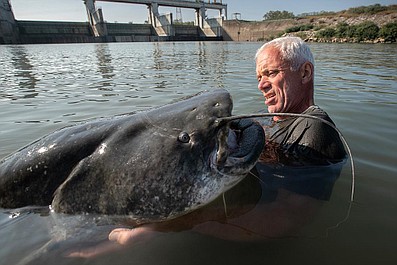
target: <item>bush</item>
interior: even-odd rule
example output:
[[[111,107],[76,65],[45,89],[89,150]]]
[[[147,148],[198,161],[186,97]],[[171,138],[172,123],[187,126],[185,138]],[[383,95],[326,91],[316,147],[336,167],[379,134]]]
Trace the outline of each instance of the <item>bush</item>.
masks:
[[[317,25],[319,26],[315,26],[314,29],[313,27],[314,31],[318,31],[322,29],[326,28],[326,25]]]
[[[306,25],[302,25],[300,28],[300,31],[307,31],[313,29],[314,26],[311,24],[304,24]]]
[[[348,24],[344,22],[337,24],[335,31],[335,37],[340,38],[353,38],[358,37],[357,28],[358,28],[357,25],[348,25]]]
[[[297,16],[300,17],[307,17],[324,16],[332,16],[336,15],[336,12],[330,11],[321,11],[319,12],[314,12],[302,13]]]
[[[263,17],[264,20],[273,20],[290,19],[295,17],[295,16],[292,12],[284,11],[268,11]]]
[[[284,31],[287,33],[296,32],[300,31],[300,26],[294,26],[289,28],[288,28]]]
[[[324,38],[328,39],[334,37],[336,34],[336,30],[332,28],[326,28],[322,30],[321,30],[316,33],[316,37],[320,38]]]
[[[301,38],[303,40],[304,40],[308,37],[306,33],[304,32],[299,32],[295,34],[295,36]]]
[[[288,28],[285,32],[288,33],[294,32],[305,31],[312,29],[313,29],[314,26],[310,24],[306,24],[304,25],[300,25]]]
[[[330,38],[334,37],[341,38],[355,38],[359,41],[366,40],[373,40],[379,37],[379,27],[373,22],[367,21],[357,25],[349,25],[346,23],[341,23],[337,25],[335,29],[329,27],[324,29],[317,32],[316,36],[320,38]]]
[[[377,38],[379,34],[379,27],[373,22],[367,21],[360,24],[358,24],[356,29],[355,30],[355,37],[356,37],[360,40],[373,40]]]
[[[298,25],[287,29],[285,33],[301,32],[306,31],[313,29],[316,33],[314,37],[327,39],[336,38],[345,38],[356,41],[375,40],[380,37],[381,38],[388,42],[397,42],[397,21],[395,22],[389,23],[380,28],[373,22],[369,21],[364,22],[356,25],[350,25],[344,22],[338,24],[335,28],[331,27],[325,27],[322,25],[314,27],[312,24]],[[305,38],[306,34],[302,33],[301,36]]]
[[[335,36],[339,38],[345,38],[350,37],[349,30],[350,32],[349,25],[347,23],[343,22],[341,23],[339,23],[336,27],[336,34]]]
[[[357,37],[357,30],[358,26],[356,25],[350,25],[346,30],[345,34],[347,38],[352,38]]]
[[[386,40],[384,41],[396,42],[397,40],[397,22],[393,22],[391,23],[386,24],[380,29],[379,33],[379,37],[383,38]]]
[[[347,12],[347,13],[356,14],[375,14],[384,11],[385,11],[389,8],[387,6],[383,6],[379,4],[373,4],[375,5],[366,6],[362,6],[348,9]]]

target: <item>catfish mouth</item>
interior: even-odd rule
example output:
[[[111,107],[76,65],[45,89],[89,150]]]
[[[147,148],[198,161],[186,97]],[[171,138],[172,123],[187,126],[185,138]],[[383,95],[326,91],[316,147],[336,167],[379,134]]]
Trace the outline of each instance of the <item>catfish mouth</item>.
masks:
[[[254,166],[263,149],[265,140],[263,128],[256,122],[251,119],[237,119],[239,120],[234,120],[221,127],[218,133],[217,140],[218,141],[217,150],[213,154],[211,163],[220,172],[230,175],[239,175],[248,173],[250,169]]]

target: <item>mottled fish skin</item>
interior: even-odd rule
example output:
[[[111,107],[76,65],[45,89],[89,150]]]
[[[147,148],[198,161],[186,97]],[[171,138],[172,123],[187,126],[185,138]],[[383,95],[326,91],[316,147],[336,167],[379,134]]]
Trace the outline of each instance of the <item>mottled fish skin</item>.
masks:
[[[0,208],[15,208],[31,205],[50,205],[54,211],[68,214],[83,213],[93,213],[111,215],[122,215],[148,222],[165,220],[179,216],[205,205],[240,181],[255,164],[263,147],[264,137],[261,127],[253,121],[244,127],[251,127],[243,138],[252,137],[249,145],[244,146],[244,157],[233,157],[233,153],[223,150],[227,145],[224,133],[229,128],[220,126],[217,119],[230,116],[232,109],[232,100],[229,93],[221,88],[207,92],[203,92],[181,101],[143,112],[96,120],[61,129],[40,139],[0,161]],[[217,160],[217,153],[226,157]]]

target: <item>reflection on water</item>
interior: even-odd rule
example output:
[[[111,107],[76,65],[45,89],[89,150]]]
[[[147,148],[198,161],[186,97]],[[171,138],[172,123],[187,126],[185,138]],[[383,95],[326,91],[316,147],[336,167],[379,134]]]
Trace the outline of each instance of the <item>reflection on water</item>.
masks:
[[[15,68],[15,75],[17,79],[21,78],[22,79],[19,83],[19,88],[29,88],[28,92],[35,92],[24,97],[34,97],[38,95],[38,94],[34,89],[38,80],[34,75],[33,71],[33,67],[30,63],[26,50],[23,46],[14,46],[10,48],[13,57],[12,58],[12,63]]]
[[[226,75],[225,68],[228,50],[226,45],[218,44],[209,45],[203,42],[193,44],[197,50],[192,50],[190,44],[182,44],[170,43],[165,45],[161,43],[154,44],[153,57],[153,69],[156,71],[153,77],[155,81],[154,91],[161,92],[181,89],[175,86],[175,81],[188,88],[207,84],[212,83],[214,84],[207,88],[215,88],[224,87],[224,84]],[[170,74],[173,77],[170,79]]]
[[[112,85],[112,80],[115,75],[114,72],[113,74],[114,69],[112,65],[112,58],[110,53],[109,46],[107,43],[96,44],[95,50],[97,58],[98,64],[98,71],[101,75],[103,80],[105,81],[101,82],[102,86],[98,89],[106,91],[111,91],[113,90]]]
[[[184,97],[202,90],[217,88],[244,88],[250,82],[249,95],[258,96],[252,84],[254,74],[247,75],[243,72],[251,68],[253,62],[249,50],[236,51],[227,43],[199,43],[169,43],[127,44],[60,45],[57,47],[49,45],[39,46],[3,46],[2,48],[10,53],[11,57],[2,52],[2,61],[6,62],[2,69],[7,75],[2,76],[1,81],[10,93],[6,95],[0,94],[0,97],[17,97],[21,93],[14,93],[22,89],[32,93],[24,94],[20,97],[39,96],[39,101],[25,102],[21,101],[16,103],[25,104],[53,104],[55,100],[59,104],[79,105],[87,102],[110,103],[105,108],[121,102],[129,102],[132,110],[146,109],[158,104],[165,104],[180,97],[181,93]],[[258,44],[249,44],[256,49]]]
[[[162,229],[170,231],[143,243],[118,249],[114,252],[83,261],[86,264],[260,264],[268,263],[287,264],[390,264],[397,259],[394,247],[397,230],[396,162],[397,86],[397,61],[395,45],[338,44],[310,44],[316,59],[316,103],[330,115],[351,146],[356,165],[357,180],[355,202],[348,217],[351,177],[349,163],[343,166],[340,173],[332,168],[291,169],[285,168],[272,169],[260,167],[256,178],[251,176],[205,211],[197,212],[195,218],[176,225],[181,231],[169,224]],[[1,141],[0,158],[54,130],[92,118],[143,110],[168,103],[203,90],[221,87],[228,89],[233,96],[234,114],[259,112],[264,109],[263,99],[257,89],[253,56],[261,43],[131,43],[0,46],[0,137]],[[95,221],[36,213],[22,212],[19,217],[9,218],[9,214],[2,212],[0,218],[0,260],[13,265],[23,257],[27,257],[50,241],[55,231],[74,237],[72,241],[53,243],[30,264],[81,264],[82,260],[65,258],[63,254],[73,248],[83,249],[107,241],[107,235],[114,226],[110,224],[95,225]],[[239,231],[242,238],[258,235],[261,239],[254,242],[234,240],[229,231]],[[54,217],[59,225],[66,224],[65,231],[54,226]],[[328,171],[332,171],[331,177],[322,177]],[[83,229],[87,234],[79,234]]]
[[[15,82],[15,86],[10,87],[6,86],[3,87],[4,91],[2,97],[9,98],[15,100],[19,98],[35,98],[39,93],[35,90],[36,84],[39,80],[35,75],[33,67],[30,62],[29,56],[28,56],[26,48],[23,46],[12,46],[7,48],[11,55],[10,65],[4,64],[2,65],[8,73],[8,76],[5,77],[6,81],[10,80],[12,83]]]

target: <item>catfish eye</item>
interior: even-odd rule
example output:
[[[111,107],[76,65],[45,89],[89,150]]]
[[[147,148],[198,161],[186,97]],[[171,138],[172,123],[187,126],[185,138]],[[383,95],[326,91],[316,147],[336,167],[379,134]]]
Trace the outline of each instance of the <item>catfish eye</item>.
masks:
[[[190,141],[190,137],[188,133],[186,132],[181,132],[178,137],[178,141],[182,142],[183,143],[188,143]]]

